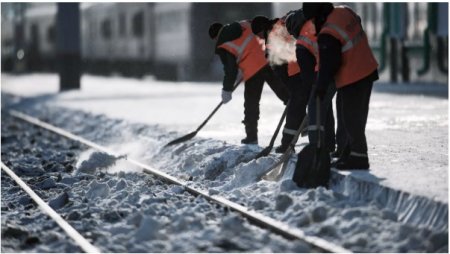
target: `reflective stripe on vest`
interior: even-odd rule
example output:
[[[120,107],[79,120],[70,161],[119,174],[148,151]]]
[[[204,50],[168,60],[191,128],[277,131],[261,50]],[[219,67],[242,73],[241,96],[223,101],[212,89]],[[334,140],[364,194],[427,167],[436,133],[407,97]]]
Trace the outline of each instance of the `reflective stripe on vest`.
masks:
[[[303,26],[299,32],[299,34],[297,37],[297,45],[300,45],[306,48],[314,57],[316,61],[315,67],[314,70],[318,72],[319,66],[319,49],[317,41],[316,32],[315,27],[311,20],[308,20]]]
[[[216,46],[219,48],[223,48],[234,56],[239,67],[243,74],[244,81],[248,80],[260,70],[268,64],[263,51],[262,47],[257,40],[255,35],[251,32],[250,23],[247,21],[241,21],[239,23],[241,27],[242,33],[239,37],[231,41],[225,42],[223,44]]]
[[[240,62],[241,59],[244,51],[247,46],[254,37],[255,35],[251,33],[245,38],[245,39],[241,46],[239,46],[236,44],[232,42],[227,42],[223,44],[226,45],[236,50],[237,52],[237,62]]]
[[[350,39],[349,35],[342,29],[336,25],[335,24],[327,23],[325,24],[324,24],[323,28],[329,28],[336,31],[340,36],[344,39],[345,43],[342,47],[341,51],[342,53],[347,51],[354,47],[356,45],[364,38],[365,34],[363,30],[361,28],[361,31],[352,39]]]
[[[317,42],[312,41],[311,39],[306,36],[302,35],[299,35],[298,38],[298,40],[302,41],[308,45],[310,45],[314,50],[313,55],[318,55],[319,53],[318,46]]]
[[[341,49],[342,60],[338,71],[334,76],[336,87],[341,88],[345,86],[350,85],[366,77],[377,70],[378,64],[369,45],[368,40],[361,23],[361,19],[353,11],[347,7],[336,7],[328,16],[326,21],[319,34],[328,34],[339,40],[342,46]]]

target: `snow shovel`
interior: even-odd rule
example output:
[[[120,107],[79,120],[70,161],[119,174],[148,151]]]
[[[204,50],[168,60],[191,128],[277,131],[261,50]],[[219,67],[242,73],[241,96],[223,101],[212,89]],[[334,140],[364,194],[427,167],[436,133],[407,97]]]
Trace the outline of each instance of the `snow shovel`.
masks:
[[[278,124],[278,125],[273,135],[269,144],[270,145],[266,147],[259,153],[258,153],[254,159],[256,160],[257,159],[268,155],[272,149],[276,138],[278,134],[284,120],[286,116],[288,108],[289,102],[288,102],[287,106],[286,106]]]
[[[320,100],[317,96],[316,101],[316,117],[317,134],[317,145],[309,144],[303,148],[301,152],[298,154],[298,158],[296,166],[293,177],[293,181],[301,188],[314,188],[321,186],[328,187],[328,183],[330,178],[330,158],[327,149],[323,148],[321,142],[321,131],[319,126],[321,126],[320,115]]]
[[[224,103],[221,101],[210,114],[202,123],[196,130],[186,135],[176,139],[170,142],[163,147],[165,147],[176,144],[184,142],[191,139],[192,138],[203,128],[210,119],[218,110],[222,105]],[[239,78],[236,82],[233,88],[233,92],[241,82],[243,79],[244,78]]]
[[[289,158],[294,151],[295,144],[296,144],[299,137],[302,131],[306,126],[308,121],[307,119],[307,115],[306,114],[301,124],[293,138],[287,149],[283,154],[278,161],[278,162],[273,165],[266,171],[267,173],[262,176],[261,179],[269,181],[278,181],[282,176],[287,167]]]

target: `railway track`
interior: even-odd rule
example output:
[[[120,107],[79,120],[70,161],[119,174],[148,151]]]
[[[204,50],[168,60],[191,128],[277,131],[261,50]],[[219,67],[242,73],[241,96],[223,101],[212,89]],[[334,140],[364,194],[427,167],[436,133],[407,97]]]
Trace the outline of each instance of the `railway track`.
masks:
[[[87,253],[100,253],[100,250],[94,246],[85,238],[77,231],[43,200],[19,177],[8,167],[1,161],[1,169],[6,173],[26,192],[41,209],[41,210],[55,221],[67,234],[70,238],[74,240],[81,249]]]
[[[235,212],[246,218],[249,222],[263,228],[289,239],[294,239],[303,241],[314,247],[314,249],[320,252],[351,252],[351,251],[319,237],[307,235],[299,228],[293,228],[284,223],[262,214],[249,209],[239,204],[218,195],[210,195],[208,191],[202,190],[197,187],[193,187],[189,182],[179,179],[139,161],[134,158],[129,158],[105,147],[90,141],[59,128],[35,118],[17,111],[12,110],[8,112],[10,116],[21,120],[43,129],[50,131],[60,136],[80,143],[116,158],[123,158],[130,163],[143,169],[147,173],[155,176],[167,182],[180,186],[188,192],[196,196],[200,196],[211,202],[218,204]],[[91,251],[95,249],[81,248],[85,251]],[[2,162],[2,169],[7,170],[7,168]],[[98,252],[98,248],[97,250],[93,252]]]

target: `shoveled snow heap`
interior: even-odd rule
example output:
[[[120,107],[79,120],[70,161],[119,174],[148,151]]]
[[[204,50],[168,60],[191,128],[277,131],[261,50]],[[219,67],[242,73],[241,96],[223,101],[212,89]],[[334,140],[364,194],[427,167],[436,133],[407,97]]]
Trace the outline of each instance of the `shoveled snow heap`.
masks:
[[[276,160],[275,155],[248,161],[259,151],[259,147],[233,145],[222,141],[197,137],[187,142],[163,149],[164,144],[177,137],[179,133],[169,132],[158,126],[133,123],[78,111],[56,108],[49,108],[44,105],[26,103],[20,109],[88,139],[102,144],[120,153],[139,160],[168,173],[186,180],[191,180],[192,184],[241,203],[259,212],[284,222],[292,227],[299,227],[309,234],[319,236],[357,252],[448,252],[448,226],[438,229],[422,225],[409,224],[402,221],[398,214],[386,208],[386,204],[379,200],[353,199],[333,191],[322,188],[308,190],[297,188],[290,179],[293,173],[294,155],[286,174],[280,182],[258,181],[264,170]],[[201,199],[186,207],[182,199],[195,199],[178,187],[167,185],[142,173],[141,169],[133,168],[123,159],[111,158],[97,151],[86,149],[77,159],[68,199],[84,199],[80,204],[62,205],[60,211],[78,218],[95,214],[109,218],[98,223],[94,218],[80,221],[76,228],[95,235],[90,237],[98,239],[97,245],[104,248],[113,242],[112,250],[125,251],[229,251],[233,250],[262,252],[267,251],[297,252],[308,251],[308,247],[302,244],[298,246],[280,242],[266,241],[268,235],[256,228],[250,233],[247,223],[243,228],[241,219],[235,215],[228,215],[212,209],[213,205]],[[151,196],[141,196],[148,186],[155,185],[162,190]],[[205,217],[214,216],[214,223],[221,222],[219,227],[210,228]],[[206,206],[213,214],[202,214],[198,206]],[[166,242],[175,232],[181,232],[174,241]],[[119,210],[103,208],[116,207],[120,204],[128,204]],[[30,162],[18,161],[15,166]],[[127,192],[119,191],[127,185]],[[247,241],[250,234],[255,234],[251,240]],[[281,249],[280,243],[287,244]],[[40,165],[36,160],[32,165]],[[129,239],[135,239],[127,245]]]

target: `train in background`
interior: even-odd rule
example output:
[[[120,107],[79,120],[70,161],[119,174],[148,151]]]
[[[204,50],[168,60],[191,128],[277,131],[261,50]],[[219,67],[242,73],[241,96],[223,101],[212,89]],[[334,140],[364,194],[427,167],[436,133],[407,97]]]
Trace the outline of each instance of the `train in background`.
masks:
[[[214,53],[214,42],[209,39],[207,32],[209,25],[215,21],[226,23],[238,20],[251,18],[256,15],[265,15],[271,17],[283,16],[287,11],[300,8],[300,3],[161,3],[80,3],[81,37],[81,54],[84,72],[107,75],[112,74],[135,76],[153,75],[159,79],[187,81],[218,80],[222,77],[222,67],[218,58]],[[360,14],[371,45],[375,52],[382,71],[382,77],[396,81],[398,75],[404,80],[447,81],[448,52],[448,12],[446,18],[439,17],[441,11],[446,8],[435,3],[347,3]],[[55,3],[14,3],[8,5],[2,2],[2,71],[55,71],[57,67],[55,49],[55,20],[57,8]],[[14,17],[7,16],[9,8],[16,8]],[[447,26],[443,28],[444,22]]]
[[[219,77],[221,70],[214,54],[214,43],[208,36],[208,29],[210,24],[215,21],[226,23],[238,20],[247,19],[257,15],[271,15],[271,3],[121,3],[81,3],[80,7],[81,33],[81,56],[83,63],[83,71],[88,73],[105,74],[119,74],[129,76],[153,75],[158,79],[181,80],[213,80]],[[55,23],[57,6],[51,3],[33,3],[28,5],[25,11],[15,21],[2,17],[2,31],[15,26],[16,30],[23,30],[23,34],[20,38],[21,44],[12,45],[14,41],[19,41],[14,33],[7,34],[2,32],[2,48],[12,48],[9,52],[2,52],[2,69],[6,71],[13,71],[16,66],[11,62],[18,62],[16,52],[21,50],[24,54],[23,58],[26,63],[26,67],[19,70],[34,71],[56,71]]]
[[[249,19],[256,15],[271,15],[271,3],[159,3],[154,5],[153,17],[155,29],[154,34],[155,42],[154,46],[153,71],[155,77],[161,79],[190,80],[195,81],[212,80],[216,80],[220,79],[222,72],[218,59],[214,53],[214,42],[208,37],[208,29],[210,24],[216,21],[224,23],[228,23],[239,20]]]
[[[133,4],[119,3],[82,3],[81,8],[81,56],[84,62],[84,70],[88,72],[94,72],[106,74],[113,72],[118,72],[123,75],[141,75],[151,70],[154,56],[154,38],[153,13],[154,3],[137,3]]]

